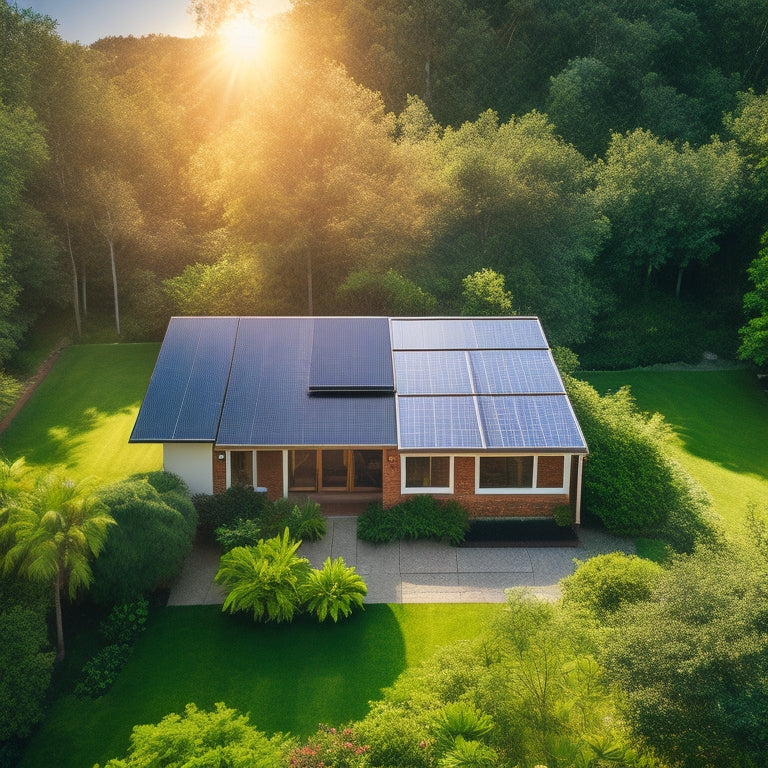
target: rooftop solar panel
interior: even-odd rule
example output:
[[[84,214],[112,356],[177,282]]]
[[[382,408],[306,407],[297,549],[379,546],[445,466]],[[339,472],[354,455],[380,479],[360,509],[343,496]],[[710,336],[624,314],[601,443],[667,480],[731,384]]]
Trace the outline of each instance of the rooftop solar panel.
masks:
[[[131,442],[215,441],[219,418],[226,390],[233,347],[238,325],[238,317],[185,317],[171,319],[154,371],[130,438]]]
[[[441,395],[446,394],[472,394],[473,388],[467,356],[464,351],[395,351],[393,355],[398,395],[425,394]]]
[[[481,396],[477,398],[488,449],[562,450],[571,449],[579,451],[586,451],[586,444],[570,405],[567,395],[511,396]]]
[[[509,317],[507,318],[437,318],[395,319],[391,320],[392,332],[392,346],[394,350],[443,349],[465,350],[476,349],[546,349],[548,346],[539,322],[537,318],[521,317]]]
[[[533,394],[564,393],[563,385],[551,354],[548,350],[481,350],[468,352],[477,393],[486,394]]]
[[[482,449],[483,443],[473,396],[442,396],[438,397],[400,396],[398,400],[399,422],[399,447],[406,450],[441,449]]]
[[[388,318],[382,317],[322,317],[313,319],[313,332],[309,387],[313,391],[394,391]]]

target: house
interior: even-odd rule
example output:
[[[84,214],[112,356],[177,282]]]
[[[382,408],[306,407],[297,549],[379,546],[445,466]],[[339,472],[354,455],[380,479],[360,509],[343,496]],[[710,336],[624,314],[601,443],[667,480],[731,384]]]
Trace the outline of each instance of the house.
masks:
[[[194,493],[219,492],[236,483],[265,488],[270,498],[292,494],[315,497],[368,494],[388,507],[421,492],[459,501],[474,516],[548,516],[556,505],[570,504],[579,523],[581,474],[587,447],[537,317],[472,318],[458,317],[398,318],[374,317],[175,317],[170,323],[130,440],[163,444],[164,468],[183,477]]]

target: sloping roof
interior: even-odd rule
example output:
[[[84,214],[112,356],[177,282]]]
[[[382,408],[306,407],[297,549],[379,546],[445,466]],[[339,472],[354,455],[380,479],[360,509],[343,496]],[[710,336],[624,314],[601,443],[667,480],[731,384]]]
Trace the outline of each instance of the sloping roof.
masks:
[[[233,317],[172,318],[131,437],[132,442],[211,442],[221,446],[397,446],[403,450],[586,452],[586,445],[537,318]]]

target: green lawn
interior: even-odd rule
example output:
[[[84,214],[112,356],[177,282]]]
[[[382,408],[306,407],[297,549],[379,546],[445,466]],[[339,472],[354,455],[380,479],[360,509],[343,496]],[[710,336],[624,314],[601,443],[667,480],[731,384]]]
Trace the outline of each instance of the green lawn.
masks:
[[[97,700],[82,700],[69,695],[58,698],[26,753],[22,768],[82,768],[124,753],[133,724],[159,721],[167,713],[181,710],[190,701],[208,709],[218,700],[251,715],[251,722],[266,732],[287,731],[304,736],[315,731],[319,722],[336,725],[365,716],[369,701],[379,698],[382,688],[391,684],[404,669],[425,659],[439,646],[475,636],[487,619],[502,609],[498,604],[438,605],[372,605],[338,625],[320,625],[306,618],[289,625],[254,624],[248,617],[223,614],[217,606],[157,609],[111,692]],[[75,643],[70,653],[79,655]]]
[[[73,479],[92,477],[104,482],[113,482],[136,472],[158,469],[162,466],[162,448],[158,445],[128,445],[128,439],[152,372],[159,348],[159,344],[98,344],[71,346],[64,350],[56,365],[9,427],[0,437],[0,449],[10,461],[24,456],[31,465],[46,468],[60,464]]]
[[[672,453],[688,471],[712,496],[715,510],[722,518],[727,530],[738,533],[749,502],[764,503],[768,502],[768,395],[759,385],[753,372],[745,369],[722,371],[658,371],[644,370],[617,372],[584,372],[579,375],[602,393],[628,384],[641,410],[662,413],[675,432],[671,445]]]

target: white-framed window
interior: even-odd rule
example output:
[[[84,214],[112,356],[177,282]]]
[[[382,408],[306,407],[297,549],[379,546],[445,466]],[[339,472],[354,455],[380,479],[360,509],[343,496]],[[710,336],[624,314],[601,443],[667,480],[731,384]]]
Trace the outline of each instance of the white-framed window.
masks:
[[[563,493],[567,492],[570,480],[570,463],[565,455],[487,455],[476,456],[475,475],[475,493],[480,494],[532,494]]]
[[[453,493],[453,456],[414,455],[401,457],[401,492],[405,494],[424,493]]]

